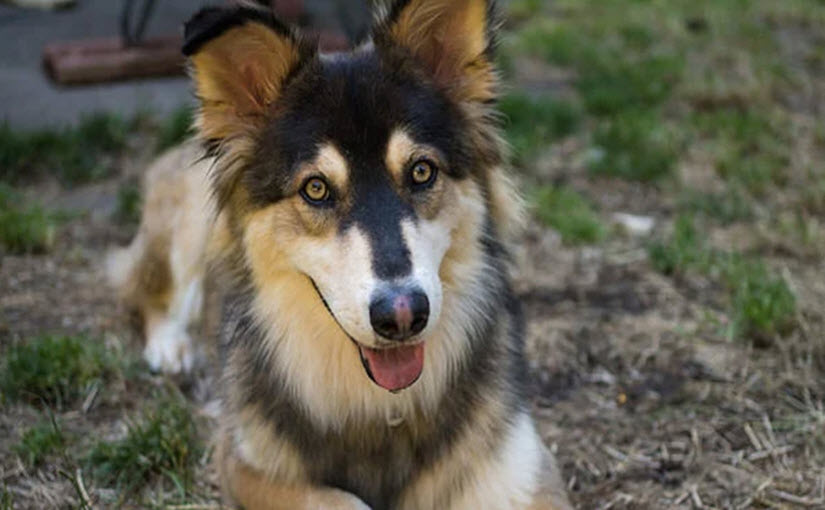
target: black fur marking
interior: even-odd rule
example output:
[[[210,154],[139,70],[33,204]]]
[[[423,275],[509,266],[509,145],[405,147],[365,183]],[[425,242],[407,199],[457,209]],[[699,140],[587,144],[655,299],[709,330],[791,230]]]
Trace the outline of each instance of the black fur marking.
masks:
[[[353,172],[354,188],[353,199],[357,204],[342,224],[342,230],[357,225],[369,238],[372,255],[372,266],[374,274],[379,278],[387,280],[408,276],[412,270],[411,255],[401,232],[401,222],[406,219],[415,219],[415,211],[409,203],[402,200],[393,188],[391,183],[384,173]]]
[[[220,36],[230,29],[241,26],[249,22],[258,22],[270,28],[281,36],[295,40],[294,35],[287,26],[275,17],[271,10],[242,7],[227,8],[223,7],[206,7],[197,12],[184,26],[184,42],[182,51],[185,56],[191,56],[198,52],[204,44]]]

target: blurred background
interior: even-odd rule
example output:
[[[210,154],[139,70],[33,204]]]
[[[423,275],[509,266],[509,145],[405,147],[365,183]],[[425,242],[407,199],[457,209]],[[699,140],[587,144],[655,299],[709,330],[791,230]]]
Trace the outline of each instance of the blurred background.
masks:
[[[518,244],[517,290],[525,305],[535,408],[544,440],[556,452],[573,499],[580,509],[825,508],[825,31],[825,4],[820,0],[514,0],[502,3],[506,18],[497,58],[503,75],[502,126],[512,148],[513,170],[530,208],[530,221]],[[175,49],[181,25],[203,2],[157,0],[140,45],[126,49],[119,44],[125,1],[79,0],[56,10],[20,6],[56,4],[47,0],[0,2],[0,465],[0,508],[219,508],[210,459],[212,376],[207,370],[184,382],[150,374],[140,360],[140,338],[107,289],[100,271],[107,248],[130,241],[140,220],[142,172],[156,156],[190,136],[191,94]],[[308,0],[277,2],[282,14],[316,33],[330,49],[362,36],[368,24],[367,2]],[[145,4],[135,1],[129,19],[133,36]]]

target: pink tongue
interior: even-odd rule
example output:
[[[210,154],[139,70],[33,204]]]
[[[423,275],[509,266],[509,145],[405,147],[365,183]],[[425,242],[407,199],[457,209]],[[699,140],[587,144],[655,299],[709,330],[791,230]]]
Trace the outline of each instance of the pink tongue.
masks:
[[[413,346],[385,349],[372,349],[360,346],[361,353],[366,361],[374,381],[380,386],[390,391],[399,391],[412,385],[419,377],[423,369],[424,357],[424,344],[418,344]]]

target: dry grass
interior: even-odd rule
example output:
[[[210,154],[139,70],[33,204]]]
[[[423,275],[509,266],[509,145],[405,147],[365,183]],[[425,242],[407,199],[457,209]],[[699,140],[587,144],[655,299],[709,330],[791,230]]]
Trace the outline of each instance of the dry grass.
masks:
[[[816,0],[651,2],[624,0],[518,1],[504,59],[513,84],[525,84],[504,102],[525,188],[564,190],[563,196],[534,197],[538,217],[520,242],[518,289],[526,305],[530,361],[536,384],[535,408],[544,439],[557,453],[574,502],[580,509],[700,509],[825,508],[825,291],[823,214],[825,210],[825,56],[825,4]],[[0,411],[0,509],[87,508],[219,508],[208,439],[213,425],[206,412],[214,398],[213,374],[207,370],[180,386],[195,428],[181,436],[169,433],[169,422],[148,411],[169,395],[169,382],[134,361],[122,364],[114,376],[87,379],[56,406],[4,397]],[[140,348],[134,331],[107,291],[99,271],[106,247],[127,241],[140,201],[128,187],[158,144],[149,142],[145,153],[128,152],[120,176],[70,190],[38,183],[22,191],[62,208],[82,209],[58,227],[48,254],[4,256],[0,271],[0,349],[4,351],[45,334],[89,339],[120,359],[135,360]],[[169,436],[174,447],[134,477],[141,482],[126,493],[118,483],[119,464],[103,475],[85,460],[100,441],[119,463]],[[616,213],[638,214],[656,222],[651,235],[609,226]],[[692,217],[694,232],[679,242],[678,217]],[[741,311],[747,309],[758,327],[741,329]],[[184,131],[174,118],[166,130],[171,140]],[[664,247],[664,258],[651,257],[652,245]],[[759,321],[780,311],[775,327]],[[51,411],[61,434],[48,428]],[[574,221],[564,213],[569,208],[579,211]]]

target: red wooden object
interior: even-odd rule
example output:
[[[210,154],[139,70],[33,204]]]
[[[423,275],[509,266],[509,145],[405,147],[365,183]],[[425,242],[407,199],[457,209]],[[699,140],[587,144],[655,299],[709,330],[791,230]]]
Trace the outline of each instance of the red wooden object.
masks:
[[[45,49],[43,55],[43,65],[49,76],[56,82],[63,85],[89,84],[149,77],[183,75],[185,61],[180,50],[182,42],[180,37],[173,36],[149,39],[135,46],[125,46],[120,38],[98,39],[50,44]]]

